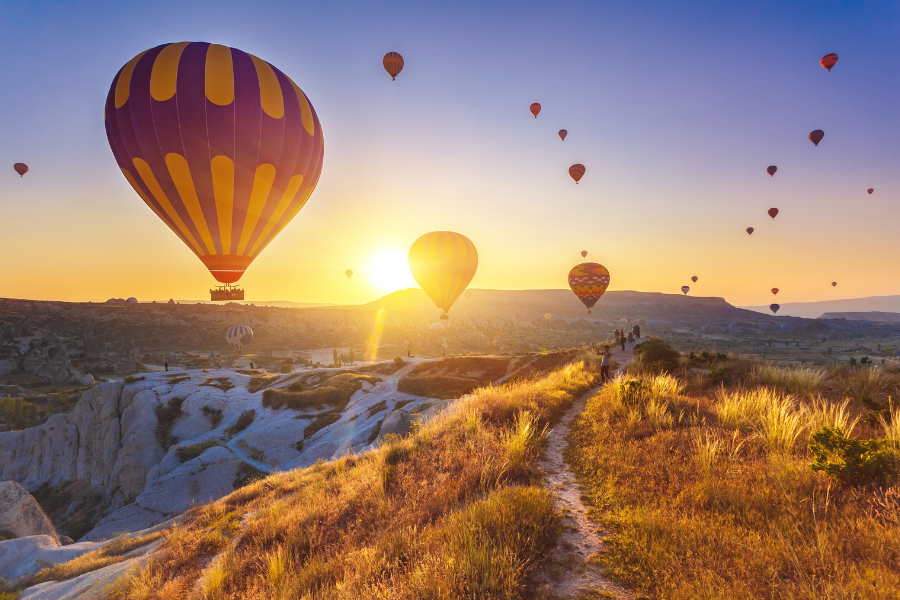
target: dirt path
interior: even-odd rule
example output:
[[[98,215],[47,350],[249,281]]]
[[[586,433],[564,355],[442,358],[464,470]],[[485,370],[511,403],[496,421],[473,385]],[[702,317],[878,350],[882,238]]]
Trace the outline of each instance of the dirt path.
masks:
[[[582,412],[588,399],[603,386],[597,386],[579,397],[548,436],[548,443],[540,464],[545,476],[546,486],[555,495],[556,505],[564,516],[564,529],[558,540],[558,546],[553,552],[553,561],[560,571],[542,574],[540,588],[546,597],[585,600],[604,598],[631,599],[632,595],[626,590],[603,576],[601,566],[586,561],[603,550],[603,536],[599,533],[597,524],[590,521],[586,514],[587,508],[581,500],[581,489],[562,454],[570,446],[567,440],[574,418]],[[614,353],[614,358],[623,367],[633,356],[631,348]]]

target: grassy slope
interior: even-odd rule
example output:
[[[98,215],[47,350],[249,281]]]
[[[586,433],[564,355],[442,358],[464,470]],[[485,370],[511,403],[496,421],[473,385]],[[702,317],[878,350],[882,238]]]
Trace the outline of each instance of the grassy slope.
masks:
[[[480,389],[403,440],[392,440],[375,452],[267,477],[193,513],[186,522],[169,533],[162,549],[145,569],[134,572],[119,584],[118,597],[135,598],[386,598],[524,598],[529,575],[552,547],[562,522],[537,470],[542,430],[596,381],[598,368],[589,358],[556,370],[544,378]]]
[[[810,469],[809,434],[823,425],[837,425],[861,439],[886,437],[883,428],[865,422],[865,410],[858,400],[864,395],[881,399],[900,390],[900,377],[877,370],[790,369],[731,358],[713,366],[727,382],[723,388],[711,384],[708,376],[685,369],[685,359],[674,377],[659,377],[635,364],[626,376],[593,395],[574,427],[568,456],[586,489],[592,515],[611,531],[605,554],[600,557],[611,578],[636,590],[638,597],[675,599],[714,598],[900,598],[900,496],[873,486],[852,489],[838,486]]]

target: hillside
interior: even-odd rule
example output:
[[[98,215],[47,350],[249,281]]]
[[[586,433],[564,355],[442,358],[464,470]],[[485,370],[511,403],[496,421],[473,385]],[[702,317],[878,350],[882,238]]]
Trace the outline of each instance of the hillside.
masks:
[[[890,312],[871,311],[867,312],[826,312],[819,318],[824,319],[841,319],[865,321],[870,321],[882,323],[900,323],[900,313],[896,312]]]
[[[794,302],[780,303],[779,315],[809,318],[817,318],[827,313],[850,312],[900,312],[900,294],[890,296],[875,296],[851,299],[842,299],[812,302]],[[769,313],[769,308],[767,304],[762,306],[750,306],[740,307],[748,310],[763,313]]]

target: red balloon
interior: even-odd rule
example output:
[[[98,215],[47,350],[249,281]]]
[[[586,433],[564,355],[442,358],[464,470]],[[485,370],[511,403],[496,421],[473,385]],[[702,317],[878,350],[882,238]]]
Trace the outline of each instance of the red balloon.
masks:
[[[833,68],[838,60],[838,55],[834,53],[830,53],[823,56],[820,60],[820,65],[829,71]]]
[[[817,146],[820,141],[824,138],[824,131],[820,130],[815,130],[811,132],[808,136],[809,140]]]
[[[586,255],[589,253],[586,251],[582,251],[581,254],[583,258],[587,256]]]
[[[774,294],[772,295],[777,295],[780,290],[777,288],[772,288],[771,291]]]
[[[541,109],[541,105],[538,103],[534,103],[530,105],[530,110],[536,119]]]
[[[563,129],[561,129],[558,133],[559,137],[564,141],[567,136],[567,130]]]
[[[404,60],[400,54],[396,52],[389,52],[383,56],[383,65],[385,69],[391,76],[393,81],[402,70],[404,66]]]
[[[754,233],[754,228],[752,227],[748,227],[746,230],[749,235],[752,235],[753,231]]]
[[[696,276],[692,276],[692,282],[696,282],[695,283],[698,281],[698,277]]]
[[[772,165],[772,166],[767,167],[766,172],[771,175],[769,176],[774,176],[777,170],[777,166]]]
[[[867,191],[867,193],[871,195],[874,191],[874,189],[872,188],[868,188]]]
[[[15,163],[14,166],[14,170],[21,176],[19,177],[24,176],[24,174],[28,172],[29,168],[26,164],[22,163]]]
[[[569,173],[571,177],[575,180],[576,184],[578,183],[585,173],[585,169],[584,165],[580,164],[573,164],[569,169]]]
[[[773,220],[779,213],[779,209],[775,208],[771,208],[767,211],[769,215]]]
[[[838,282],[833,282],[831,283],[833,287],[836,287],[837,283]]]

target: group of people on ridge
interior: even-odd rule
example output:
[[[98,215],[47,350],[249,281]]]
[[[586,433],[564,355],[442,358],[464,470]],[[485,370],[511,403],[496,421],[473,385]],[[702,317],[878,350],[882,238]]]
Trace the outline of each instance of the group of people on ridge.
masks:
[[[631,331],[626,334],[624,329],[620,331],[617,327],[614,332],[616,344],[621,344],[621,349],[624,351],[626,347],[626,343],[633,344],[635,340],[640,338],[640,325],[634,325]],[[602,354],[601,365],[601,381],[605,382],[611,379],[609,373],[611,354],[608,344],[598,348],[598,354]]]

